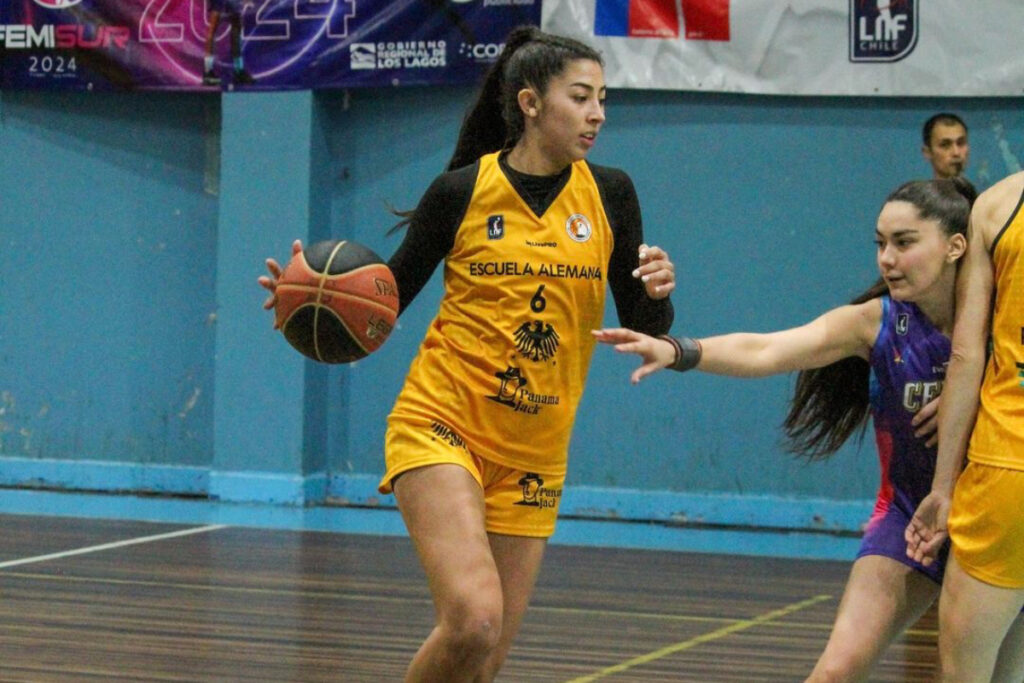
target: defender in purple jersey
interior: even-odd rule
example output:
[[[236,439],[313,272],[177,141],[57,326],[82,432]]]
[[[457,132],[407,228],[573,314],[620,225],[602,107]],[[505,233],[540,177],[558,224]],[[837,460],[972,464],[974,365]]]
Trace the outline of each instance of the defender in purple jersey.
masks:
[[[890,643],[925,612],[939,594],[942,563],[926,567],[907,558],[904,531],[918,504],[930,490],[936,455],[936,407],[950,353],[949,335],[953,325],[957,263],[966,250],[966,228],[975,190],[966,179],[958,178],[906,183],[891,193],[881,208],[875,231],[880,281],[850,304],[832,310],[802,327],[766,334],[737,333],[703,339],[647,336],[628,329],[607,329],[594,332],[599,341],[614,345],[617,351],[639,354],[644,363],[632,373],[633,384],[664,367],[751,378],[800,370],[791,407],[784,424],[793,451],[813,459],[827,458],[873,417],[882,478],[877,501],[848,581],[829,640],[808,681],[860,680],[866,677]]]
[[[950,352],[950,338],[937,328],[915,304],[893,300],[886,294],[879,299],[882,307],[880,331],[869,356],[871,371],[869,385],[870,407],[882,477],[874,511],[866,527],[858,556],[881,555],[906,564],[941,584],[948,546],[942,552],[937,562],[927,567],[907,558],[904,531],[917,505],[929,493],[935,468],[936,448],[915,434],[914,416],[926,405],[930,404],[940,393]]]

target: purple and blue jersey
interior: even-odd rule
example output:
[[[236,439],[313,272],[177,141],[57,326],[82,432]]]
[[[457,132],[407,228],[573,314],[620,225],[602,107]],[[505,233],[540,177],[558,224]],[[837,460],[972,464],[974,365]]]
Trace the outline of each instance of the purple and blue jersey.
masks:
[[[948,550],[948,542],[933,565],[925,567],[907,557],[904,531],[919,503],[930,491],[936,460],[936,447],[926,447],[924,439],[915,436],[911,420],[920,409],[940,394],[951,349],[950,339],[940,332],[914,303],[892,301],[889,296],[882,296],[882,325],[870,355],[870,406],[881,469],[881,483],[873,513],[867,525],[858,555],[883,555],[913,567],[937,582],[941,582]]]

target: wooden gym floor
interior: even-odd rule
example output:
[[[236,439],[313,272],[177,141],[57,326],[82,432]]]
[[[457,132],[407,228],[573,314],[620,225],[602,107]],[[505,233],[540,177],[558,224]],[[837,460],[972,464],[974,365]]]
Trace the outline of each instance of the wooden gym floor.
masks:
[[[395,537],[0,514],[0,681],[343,681],[347,683],[400,681],[406,664],[432,626],[432,607],[419,564],[407,538]],[[532,604],[499,682],[800,681],[809,672],[826,641],[848,570],[848,563],[550,545]],[[935,609],[890,649],[871,681],[927,681],[935,670]]]

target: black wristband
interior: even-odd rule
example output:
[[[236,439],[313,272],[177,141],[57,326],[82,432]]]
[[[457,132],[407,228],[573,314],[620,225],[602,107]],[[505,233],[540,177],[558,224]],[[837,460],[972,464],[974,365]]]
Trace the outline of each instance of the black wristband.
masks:
[[[670,342],[675,350],[675,359],[673,363],[667,367],[670,369],[682,372],[689,370],[697,366],[700,361],[702,353],[702,348],[699,340],[687,337],[683,337],[677,338],[670,335],[661,335],[657,338]]]

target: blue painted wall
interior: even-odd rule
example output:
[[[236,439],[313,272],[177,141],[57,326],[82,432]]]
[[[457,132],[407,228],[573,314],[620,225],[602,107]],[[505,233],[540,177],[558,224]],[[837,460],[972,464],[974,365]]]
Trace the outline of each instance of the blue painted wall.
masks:
[[[666,247],[677,265],[676,331],[699,336],[737,330],[765,331],[800,324],[854,296],[875,279],[873,232],[877,212],[888,191],[907,179],[929,176],[931,170],[920,154],[920,126],[929,115],[943,108],[960,112],[972,127],[971,178],[982,188],[1019,167],[1017,157],[1024,157],[1024,115],[1015,99],[960,100],[763,97],[680,93],[617,91],[609,97],[608,120],[590,160],[628,169],[638,187],[648,240]],[[633,361],[598,348],[573,441],[569,482],[578,485],[647,490],[808,496],[848,500],[874,497],[879,472],[870,433],[863,446],[849,445],[829,463],[808,465],[781,450],[779,425],[785,414],[793,377],[750,380],[664,373],[634,388],[627,380]],[[322,97],[331,118],[335,189],[332,222],[334,234],[350,235],[389,255],[398,241],[381,234],[390,221],[385,206],[412,207],[435,173],[445,165],[470,91],[457,92],[362,91]],[[403,317],[401,326],[379,355],[337,372],[350,394],[346,418],[331,421],[349,428],[347,446],[330,449],[335,471],[377,472],[384,420],[441,294],[440,273]],[[617,323],[611,305],[605,322]]]
[[[212,458],[212,384],[218,200],[203,185],[216,182],[216,144],[219,137],[219,107],[216,100],[191,96],[158,95],[135,98],[4,93],[0,108],[0,388],[0,454],[33,458],[208,465]]]
[[[171,94],[89,95],[1,93],[0,110],[0,484],[189,493],[230,499],[314,503],[331,497],[372,504],[381,467],[384,421],[441,293],[439,273],[406,313],[382,352],[350,366],[328,368],[303,361],[273,332],[256,283],[265,255],[286,260],[292,238],[352,237],[387,257],[401,238],[384,234],[393,221],[387,207],[410,208],[446,161],[472,90],[457,88],[207,96]],[[614,90],[609,99],[609,120],[590,159],[627,169],[638,188],[649,241],[669,249],[679,275],[675,332],[701,336],[740,329],[765,331],[801,323],[853,296],[875,277],[872,237],[875,215],[888,189],[931,171],[920,155],[919,126],[939,108],[961,112],[972,127],[970,176],[982,189],[1018,167],[1024,152],[1024,118],[1019,99],[796,98]],[[861,447],[850,445],[827,464],[806,465],[781,452],[779,424],[785,413],[792,377],[746,380],[664,373],[634,388],[627,381],[633,362],[601,347],[597,352],[573,440],[566,511],[584,515],[801,526],[850,508],[855,521],[878,483],[871,435]],[[791,497],[811,503],[780,511]]]

